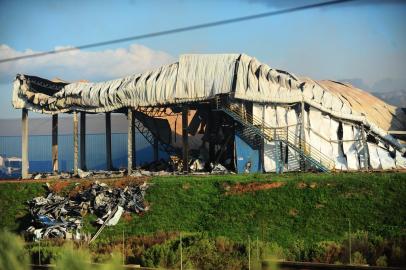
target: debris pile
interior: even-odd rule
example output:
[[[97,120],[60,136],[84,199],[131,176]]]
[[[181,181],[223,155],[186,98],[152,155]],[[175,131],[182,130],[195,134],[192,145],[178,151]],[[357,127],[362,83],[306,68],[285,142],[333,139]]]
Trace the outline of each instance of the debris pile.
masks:
[[[111,178],[119,178],[124,176],[125,174],[125,170],[113,171],[107,171],[103,170],[95,171],[84,171],[80,169],[78,169],[78,173],[77,177],[82,178],[94,178],[100,179]],[[75,177],[72,172],[62,172],[58,174],[50,173],[34,173],[31,175],[31,179],[37,180],[44,179],[69,179]]]
[[[210,173],[215,174],[227,174],[228,172],[228,171],[224,166],[220,164],[215,164],[217,165],[210,165],[214,168],[212,168],[212,172]]]
[[[81,233],[81,229],[83,225],[82,217],[88,213],[95,214],[98,218],[95,223],[103,226],[113,226],[117,224],[122,214],[126,211],[136,213],[140,213],[148,210],[144,203],[144,198],[145,192],[148,187],[146,183],[136,186],[127,186],[124,188],[112,188],[104,183],[100,183],[96,181],[92,186],[71,197],[63,197],[51,192],[45,197],[43,196],[37,197],[28,202],[30,213],[32,217],[32,225],[27,230],[35,239],[52,238],[78,239],[90,240],[87,236]]]

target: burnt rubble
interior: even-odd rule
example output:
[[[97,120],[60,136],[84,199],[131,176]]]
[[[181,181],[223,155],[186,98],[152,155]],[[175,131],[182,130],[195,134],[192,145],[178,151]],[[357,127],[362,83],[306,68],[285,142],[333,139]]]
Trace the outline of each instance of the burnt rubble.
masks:
[[[88,188],[70,197],[63,197],[50,191],[47,196],[42,196],[34,198],[27,202],[32,219],[32,224],[26,231],[36,240],[48,238],[59,238],[79,240],[90,240],[90,237],[82,232],[83,224],[83,218],[88,212],[97,216],[96,224],[100,224],[102,229],[105,226],[113,226],[117,224],[121,216],[125,212],[140,213],[148,210],[144,202],[145,193],[148,186],[146,183],[136,186],[127,186],[123,188],[110,187],[104,183],[100,183],[96,181]]]

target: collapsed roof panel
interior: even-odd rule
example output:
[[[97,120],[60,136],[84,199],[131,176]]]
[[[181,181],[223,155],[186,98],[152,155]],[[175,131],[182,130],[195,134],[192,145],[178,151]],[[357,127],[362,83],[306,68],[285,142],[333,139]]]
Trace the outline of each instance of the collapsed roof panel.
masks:
[[[27,75],[17,75],[14,84],[13,97],[12,101],[14,108],[26,108],[37,112],[53,114],[75,110],[90,112],[105,112],[112,111],[125,107],[134,107],[145,106],[149,107],[187,102],[195,102],[212,99],[219,94],[231,94],[238,99],[262,103],[269,103],[290,104],[302,101],[314,108],[337,119],[363,123],[374,133],[404,153],[406,149],[387,133],[388,129],[402,130],[406,129],[406,117],[405,113],[364,92],[349,85],[328,81],[317,82],[307,78],[299,78],[288,72],[271,68],[252,57],[242,54],[214,54],[212,55],[182,55],[178,62],[150,71],[141,74],[131,75],[121,79],[98,83],[78,82],[67,84],[53,82]],[[47,82],[40,85],[42,91],[38,91],[39,82]]]

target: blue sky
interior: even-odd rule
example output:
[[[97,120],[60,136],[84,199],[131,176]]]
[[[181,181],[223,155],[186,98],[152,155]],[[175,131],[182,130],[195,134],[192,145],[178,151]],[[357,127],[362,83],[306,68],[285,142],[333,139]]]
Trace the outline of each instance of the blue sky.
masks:
[[[406,54],[406,1],[372,1],[362,0],[355,3],[309,10],[218,27],[106,46],[42,59],[22,60],[7,64],[0,64],[0,118],[19,117],[21,113],[11,108],[11,85],[15,73],[27,73],[51,78],[57,77],[72,81],[82,79],[97,81],[114,78],[156,67],[174,61],[183,53],[246,53],[275,68],[288,70],[298,75],[321,79],[346,80],[372,91],[398,90],[405,86]],[[295,1],[291,0],[201,1],[55,1],[38,0],[34,1],[0,1],[0,58],[50,50],[58,47],[73,46],[224,19],[281,9],[298,5],[319,2],[321,0]]]

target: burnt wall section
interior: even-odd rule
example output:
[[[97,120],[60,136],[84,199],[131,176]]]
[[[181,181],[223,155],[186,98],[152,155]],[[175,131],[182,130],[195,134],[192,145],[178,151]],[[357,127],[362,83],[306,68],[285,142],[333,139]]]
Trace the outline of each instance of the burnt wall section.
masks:
[[[371,169],[382,170],[406,168],[406,158],[399,152],[389,145],[384,143],[371,130],[366,130],[365,137],[369,138],[368,142],[364,141],[362,133],[363,129],[360,124],[341,120],[324,113],[316,108],[309,106],[305,106],[304,113],[304,117],[301,116],[300,103],[288,105],[284,104],[265,105],[265,104],[254,103],[253,108],[253,115],[258,118],[264,116],[264,122],[267,127],[286,129],[292,134],[296,134],[299,142],[299,138],[303,137],[307,143],[333,160],[334,162],[334,169],[339,170],[350,171]],[[275,172],[276,166],[277,153],[281,153],[281,158],[284,171],[300,171],[300,157],[297,152],[287,147],[272,141],[264,141],[264,165],[263,167],[265,172]],[[304,119],[304,134],[302,134],[301,124],[301,119]],[[311,169],[308,164],[306,169]]]

